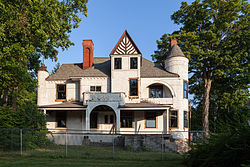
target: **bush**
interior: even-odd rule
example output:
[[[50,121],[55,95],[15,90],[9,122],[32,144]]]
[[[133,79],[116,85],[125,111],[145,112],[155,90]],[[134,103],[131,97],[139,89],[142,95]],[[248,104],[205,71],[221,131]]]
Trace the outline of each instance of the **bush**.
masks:
[[[237,114],[231,114],[228,118],[225,125],[224,123],[220,125],[221,132],[216,134],[210,134],[210,136],[201,143],[198,143],[192,147],[191,151],[189,151],[185,159],[187,165],[194,167],[227,167],[234,166],[232,167],[243,166],[248,166],[250,162],[249,163],[250,157],[250,127],[248,124],[249,117],[248,110],[242,110],[242,112],[234,112]]]
[[[17,110],[18,111],[14,112],[11,107],[0,107],[0,134],[1,132],[0,139],[0,149],[3,150],[16,150],[20,149],[20,129],[22,129],[22,140],[23,149],[25,149],[43,147],[49,144],[50,143],[46,136],[48,132],[45,128],[46,128],[46,121],[44,113],[42,111],[38,110],[35,104],[30,102],[17,109]],[[42,129],[44,130],[39,130]]]

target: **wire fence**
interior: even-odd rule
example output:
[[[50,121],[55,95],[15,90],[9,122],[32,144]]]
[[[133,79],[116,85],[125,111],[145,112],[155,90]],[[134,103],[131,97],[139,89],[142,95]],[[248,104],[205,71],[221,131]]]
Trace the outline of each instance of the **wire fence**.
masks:
[[[204,132],[200,131],[173,131],[169,132],[151,131],[147,131],[134,134],[129,131],[125,131],[113,133],[109,131],[86,130],[66,129],[28,129],[6,128],[4,129],[0,129],[0,155],[19,155],[23,156],[46,157],[55,158],[74,157],[92,159],[105,159],[140,160],[167,160],[171,159],[171,153],[184,153],[188,151],[190,143],[201,142],[204,137]],[[192,138],[192,141],[188,140]]]

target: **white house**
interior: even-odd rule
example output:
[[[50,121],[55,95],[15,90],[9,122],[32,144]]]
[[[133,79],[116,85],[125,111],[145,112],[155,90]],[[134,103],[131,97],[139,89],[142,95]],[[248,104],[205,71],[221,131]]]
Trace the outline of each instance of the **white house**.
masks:
[[[68,64],[64,64],[57,70],[55,74],[49,75],[43,63],[38,73],[38,97],[37,101],[38,107],[46,112],[47,118],[47,128],[61,130],[65,129],[78,130],[96,130],[104,133],[104,130],[110,131],[114,131],[118,134],[162,133],[169,133],[178,138],[188,138],[188,134],[182,131],[188,131],[188,60],[184,55],[178,45],[176,40],[171,40],[171,51],[164,63],[164,67],[160,64],[154,63],[144,58],[127,31],[125,31],[108,57],[93,57],[94,46],[92,40],[83,40],[83,63]]]

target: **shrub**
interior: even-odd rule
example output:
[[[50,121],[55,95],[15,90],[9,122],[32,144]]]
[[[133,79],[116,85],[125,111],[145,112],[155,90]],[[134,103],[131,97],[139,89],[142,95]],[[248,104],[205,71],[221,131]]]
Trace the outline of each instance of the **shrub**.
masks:
[[[250,126],[248,125],[249,115],[247,110],[242,110],[242,112],[237,112],[233,114],[229,115],[228,119],[226,124],[224,123],[220,125],[220,133],[214,134],[210,134],[210,136],[201,143],[198,143],[192,147],[191,151],[189,151],[185,159],[187,165],[194,167],[226,167],[235,166],[233,167],[242,166],[248,166],[250,158]]]

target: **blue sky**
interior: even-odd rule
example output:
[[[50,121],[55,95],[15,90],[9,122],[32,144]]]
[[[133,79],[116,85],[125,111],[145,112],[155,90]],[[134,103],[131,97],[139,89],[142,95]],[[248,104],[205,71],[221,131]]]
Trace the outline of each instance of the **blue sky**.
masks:
[[[82,40],[87,39],[92,39],[94,44],[94,57],[108,57],[113,48],[116,44],[124,31],[127,30],[141,52],[144,58],[151,60],[151,56],[157,48],[156,40],[158,40],[165,33],[171,33],[179,28],[170,18],[171,15],[180,8],[182,0],[158,0],[154,1],[138,0],[89,0],[88,6],[88,17],[84,17],[78,29],[74,29],[70,35],[71,41],[75,43],[75,45],[64,51],[59,50],[58,61],[61,64],[74,63],[78,63],[82,62]],[[48,59],[44,61],[49,72],[51,72],[56,63]],[[189,4],[195,0],[186,0]]]

